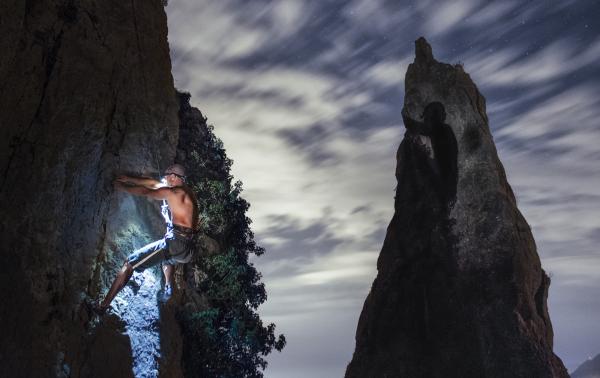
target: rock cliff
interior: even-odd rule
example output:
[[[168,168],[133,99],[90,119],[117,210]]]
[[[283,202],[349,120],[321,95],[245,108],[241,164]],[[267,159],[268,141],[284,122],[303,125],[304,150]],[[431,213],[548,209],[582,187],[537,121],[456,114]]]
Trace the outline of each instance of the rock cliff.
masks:
[[[156,209],[149,201],[115,193],[110,183],[115,175],[124,173],[156,175],[158,165],[164,167],[174,159],[178,136],[178,105],[173,84],[167,39],[166,15],[160,1],[86,1],[64,0],[32,1],[9,0],[0,3],[0,49],[0,195],[2,214],[0,221],[0,286],[3,291],[0,310],[0,376],[23,377],[69,376],[120,377],[132,376],[132,353],[128,338],[122,334],[124,323],[111,315],[100,325],[91,328],[87,313],[81,305],[85,297],[94,298],[105,289],[130,248],[141,244],[148,235],[154,238],[162,233],[162,227],[150,221]]]
[[[242,183],[232,183],[231,160],[199,110],[189,105],[190,95],[176,92],[173,83],[167,38],[166,16],[162,0],[117,2],[112,0],[101,2],[70,0],[24,1],[9,0],[0,4],[1,55],[0,60],[0,199],[3,205],[0,220],[0,284],[3,291],[0,304],[0,377],[104,377],[261,376],[266,364],[263,356],[285,345],[285,337],[274,338],[274,324],[263,324],[255,309],[267,299],[259,274],[248,260],[249,253],[260,255],[265,251],[255,243],[246,211],[250,205],[241,197]],[[130,282],[113,301],[110,313],[100,319],[91,313],[89,302],[103,296],[129,252],[165,235],[158,202],[114,191],[112,180],[119,174],[155,176],[174,161],[188,167],[188,182],[198,197],[202,221],[195,261],[176,268],[176,291],[164,305],[157,304],[163,279],[159,267],[134,274]]]
[[[416,57],[406,73],[404,106],[402,112],[407,131],[397,153],[395,210],[377,264],[378,274],[367,297],[358,323],[355,352],[346,372],[347,377],[569,377],[562,363],[552,350],[553,334],[546,301],[550,280],[542,269],[530,228],[520,212],[498,156],[488,124],[484,98],[461,65],[444,64],[434,59],[430,45],[421,37],[416,43]],[[448,161],[454,159],[457,168],[454,174]],[[453,133],[441,134],[442,127],[450,128]],[[452,154],[452,142],[458,150]]]

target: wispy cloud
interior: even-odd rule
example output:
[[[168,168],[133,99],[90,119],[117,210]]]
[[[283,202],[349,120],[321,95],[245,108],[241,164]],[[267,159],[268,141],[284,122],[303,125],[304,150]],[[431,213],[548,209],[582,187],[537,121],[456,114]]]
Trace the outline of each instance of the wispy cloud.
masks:
[[[474,11],[462,20],[467,27],[475,29],[483,28],[485,29],[492,25],[497,25],[497,22],[507,16],[518,6],[518,2],[514,1],[504,1],[500,2],[490,2],[486,4],[477,4],[469,9]]]
[[[559,275],[563,278],[564,285],[569,285],[595,287],[600,287],[600,273],[598,269],[600,266],[600,253],[596,256],[568,257],[560,257],[550,258],[545,260],[546,268],[552,273]]]
[[[352,32],[357,31],[366,31],[383,34],[387,33],[392,29],[397,29],[399,27],[407,27],[411,19],[414,15],[415,10],[412,5],[393,2],[387,2],[383,0],[355,0],[348,3],[342,10],[342,14],[344,18],[350,21],[351,28],[347,28]]]
[[[435,2],[435,4],[428,4],[429,6],[422,11],[425,13],[429,13],[429,17],[424,17],[424,28],[425,34],[434,37],[443,34],[447,34],[457,28],[462,26],[465,18],[479,5],[479,0],[459,0],[461,1],[443,2]]]
[[[169,24],[171,31],[170,35],[185,35],[185,40],[170,40],[171,45],[177,48],[181,55],[175,56],[174,63],[191,53],[197,60],[209,62],[228,61],[239,59],[259,50],[265,45],[278,44],[299,30],[307,19],[306,8],[300,2],[285,0],[269,3],[226,0],[217,2],[189,1],[181,1],[169,8]]]
[[[562,77],[573,73],[587,66],[594,64],[600,57],[600,39],[596,40],[593,44],[582,49],[574,41],[564,38],[556,41],[536,52],[529,53],[525,45],[504,48],[498,51],[485,51],[474,54],[465,58],[465,69],[470,72],[473,76],[488,85],[517,87],[530,85],[558,79]]]
[[[555,160],[572,169],[586,170],[590,173],[600,173],[600,153],[597,147],[600,143],[600,92],[597,87],[588,84],[570,88],[547,99],[528,111],[515,117],[512,123],[498,131],[496,135],[499,140],[506,140],[505,146],[510,149],[514,144],[533,153],[537,151],[545,151],[542,155],[545,161]],[[577,166],[572,168],[573,162],[577,162]]]
[[[409,64],[413,61],[413,56],[407,56],[406,58],[400,59],[387,60],[375,63],[368,68],[365,73],[365,81],[380,86],[387,87],[404,88],[404,77]]]

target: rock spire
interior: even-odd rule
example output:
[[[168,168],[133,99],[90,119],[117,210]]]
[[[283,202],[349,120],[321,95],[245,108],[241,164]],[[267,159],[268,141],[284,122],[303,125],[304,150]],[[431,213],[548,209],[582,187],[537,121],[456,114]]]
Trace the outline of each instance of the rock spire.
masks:
[[[365,301],[356,332],[356,348],[345,377],[569,377],[562,363],[552,350],[553,333],[547,306],[547,299],[550,280],[542,268],[530,227],[520,212],[500,161],[489,129],[484,98],[461,65],[451,65],[435,61],[430,44],[423,38],[416,40],[415,60],[408,68],[405,81],[405,96],[402,114],[407,131],[397,153],[395,212],[389,226],[377,264],[378,274]],[[452,158],[456,161],[457,173],[452,173]],[[458,148],[454,155],[450,151],[453,142]]]

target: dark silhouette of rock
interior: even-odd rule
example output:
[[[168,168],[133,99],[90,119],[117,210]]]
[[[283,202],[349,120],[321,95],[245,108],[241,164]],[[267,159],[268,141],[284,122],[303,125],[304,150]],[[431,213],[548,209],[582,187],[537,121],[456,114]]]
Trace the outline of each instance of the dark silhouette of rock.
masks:
[[[419,133],[407,132],[397,154],[395,210],[377,263],[378,273],[362,310],[356,334],[356,349],[346,372],[347,378],[386,377],[569,377],[561,361],[552,351],[553,333],[546,302],[550,280],[542,269],[530,228],[518,209],[490,133],[485,108],[485,100],[462,67],[437,62],[428,43],[421,37],[416,43],[416,57],[406,73],[403,118],[409,131],[423,114],[428,104],[439,103],[430,120],[421,124],[426,128],[433,123],[450,127],[458,148],[456,177],[450,160],[440,161],[438,173],[432,167],[430,153]],[[452,156],[451,142],[442,148],[439,156]],[[450,140],[447,131],[441,140]],[[454,194],[454,182],[456,201],[448,201]],[[444,189],[440,197],[440,181]]]
[[[600,378],[600,353],[593,358],[594,359],[589,359],[584,362],[578,367],[575,370],[571,375],[571,378]]]
[[[93,376],[132,377],[130,343],[117,322],[103,321],[101,326],[91,327],[90,314],[82,302],[104,291],[128,252],[123,243],[136,241],[140,233],[156,236],[163,234],[164,225],[152,223],[159,216],[157,208],[148,201],[114,193],[111,183],[116,174],[146,174],[156,177],[158,163],[164,168],[174,159],[178,135],[178,111],[168,47],[166,15],[160,1],[75,1],[69,0],[21,1],[9,0],[0,3],[0,49],[0,200],[3,206],[0,221],[0,285],[2,292],[0,307],[0,377]]]

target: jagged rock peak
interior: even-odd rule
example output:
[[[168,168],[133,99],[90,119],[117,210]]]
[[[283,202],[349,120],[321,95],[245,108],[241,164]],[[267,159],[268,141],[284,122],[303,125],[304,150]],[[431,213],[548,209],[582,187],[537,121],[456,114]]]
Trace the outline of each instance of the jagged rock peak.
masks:
[[[433,56],[432,49],[430,45],[424,37],[419,37],[415,42],[415,62],[423,63],[430,62],[436,62]]]

